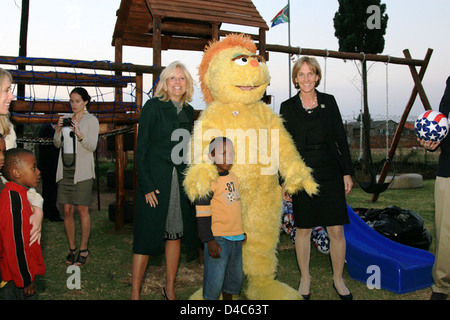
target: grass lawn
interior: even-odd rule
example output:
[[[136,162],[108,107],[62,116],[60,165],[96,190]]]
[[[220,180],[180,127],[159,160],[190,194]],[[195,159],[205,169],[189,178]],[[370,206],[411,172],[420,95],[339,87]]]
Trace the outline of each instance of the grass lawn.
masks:
[[[114,222],[109,221],[106,200],[102,197],[102,209],[98,212],[96,203],[91,209],[91,220],[92,228],[89,246],[91,254],[87,264],[80,269],[81,289],[68,289],[67,283],[73,272],[67,273],[67,267],[64,262],[68,249],[63,223],[44,220],[41,244],[46,265],[46,275],[37,279],[39,300],[128,300],[131,292],[131,270],[133,229],[131,224],[126,224],[122,230],[116,232]],[[376,203],[371,202],[371,196],[358,188],[354,188],[347,200],[351,207],[382,208],[393,205],[417,212],[423,219],[434,240],[434,180],[425,180],[423,188],[416,189],[388,190],[380,195]],[[339,298],[332,288],[332,273],[329,255],[320,254],[313,246],[311,253],[311,273],[312,277],[311,296],[313,300],[335,300]],[[357,300],[418,300],[429,299],[431,292],[429,288],[401,295],[386,290],[368,289],[365,284],[351,279],[344,269],[345,282]],[[279,246],[277,279],[297,289],[300,276],[293,245],[287,235],[282,231]],[[177,279],[177,291],[178,299],[186,299],[202,285],[202,265],[196,261],[187,263],[183,255]],[[142,300],[162,300],[161,289],[164,284],[164,268],[155,261],[155,265],[150,265],[142,287]],[[78,216],[76,216],[78,243],[80,234]],[[434,242],[429,250],[434,253]],[[243,295],[239,299],[246,299]]]

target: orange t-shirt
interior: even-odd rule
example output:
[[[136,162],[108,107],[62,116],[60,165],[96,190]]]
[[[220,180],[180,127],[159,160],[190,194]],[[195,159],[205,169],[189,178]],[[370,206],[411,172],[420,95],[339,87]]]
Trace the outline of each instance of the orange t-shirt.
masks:
[[[239,190],[239,184],[236,176],[233,172],[229,171],[224,173],[220,173],[218,179],[211,183],[212,194],[209,198],[198,201],[196,201],[196,218],[206,218],[211,217],[211,228],[213,236],[229,236],[240,235],[244,233],[243,229],[240,197]],[[201,230],[198,231],[202,234]]]

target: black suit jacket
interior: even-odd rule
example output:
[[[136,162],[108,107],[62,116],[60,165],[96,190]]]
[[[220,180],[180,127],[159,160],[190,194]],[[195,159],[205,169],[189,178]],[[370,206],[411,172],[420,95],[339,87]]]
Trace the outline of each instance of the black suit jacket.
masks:
[[[334,96],[316,91],[318,103],[318,108],[322,108],[326,111],[321,114],[321,121],[328,132],[328,139],[327,143],[329,148],[337,160],[342,170],[342,175],[353,175],[353,168],[346,134],[339,109]],[[285,127],[291,135],[295,143],[300,154],[302,154],[304,150],[306,142],[306,121],[305,114],[302,109],[303,107],[299,95],[297,94],[282,103],[280,109],[280,114],[285,121]]]

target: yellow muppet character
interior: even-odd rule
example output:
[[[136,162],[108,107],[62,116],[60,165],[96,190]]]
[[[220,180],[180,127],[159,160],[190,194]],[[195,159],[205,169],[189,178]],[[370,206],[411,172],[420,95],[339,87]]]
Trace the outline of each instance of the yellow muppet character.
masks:
[[[285,129],[279,116],[261,100],[270,80],[269,72],[264,59],[256,54],[256,46],[248,36],[232,34],[219,41],[211,43],[205,50],[199,69],[201,86],[207,106],[197,121],[191,139],[191,162],[188,167],[184,184],[185,190],[192,201],[206,196],[211,192],[210,183],[217,178],[218,172],[207,156],[208,145],[214,137],[225,136],[233,141],[235,149],[235,159],[232,169],[239,181],[244,231],[247,235],[247,240],[243,247],[243,270],[248,279],[247,298],[256,300],[273,299],[302,299],[301,295],[291,287],[274,279],[277,267],[276,247],[278,243],[281,223],[282,203],[278,172],[284,180],[286,191],[292,195],[303,188],[310,196],[318,192],[318,187],[312,177],[310,168],[306,167],[296,149],[290,136]],[[201,299],[201,289],[190,298]]]

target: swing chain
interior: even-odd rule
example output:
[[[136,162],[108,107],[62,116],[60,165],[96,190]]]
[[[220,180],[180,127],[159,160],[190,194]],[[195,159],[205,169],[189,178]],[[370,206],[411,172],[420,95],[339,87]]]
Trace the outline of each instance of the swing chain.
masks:
[[[390,57],[388,54],[388,61],[385,63],[386,67],[386,158],[389,162],[389,98],[389,81],[388,83],[389,77],[389,71],[388,66],[390,62]]]

